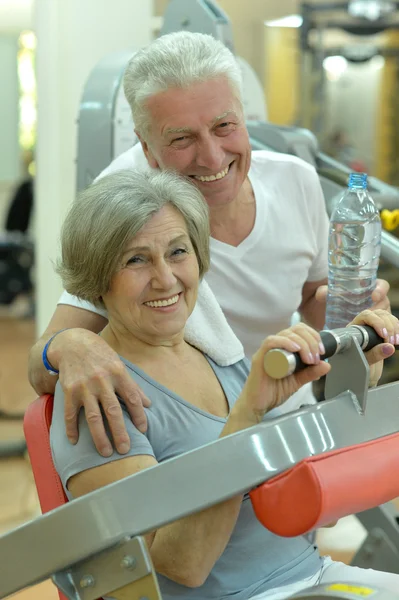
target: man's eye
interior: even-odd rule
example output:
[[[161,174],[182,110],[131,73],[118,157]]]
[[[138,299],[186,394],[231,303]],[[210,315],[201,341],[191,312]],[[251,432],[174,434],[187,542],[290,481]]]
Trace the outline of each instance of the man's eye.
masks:
[[[235,127],[235,123],[231,122],[225,122],[221,123],[216,127],[220,130],[224,132],[228,132],[234,129]]]
[[[181,136],[177,138],[176,138],[171,141],[171,145],[173,145],[179,147],[185,146],[189,144],[191,139],[190,136]]]

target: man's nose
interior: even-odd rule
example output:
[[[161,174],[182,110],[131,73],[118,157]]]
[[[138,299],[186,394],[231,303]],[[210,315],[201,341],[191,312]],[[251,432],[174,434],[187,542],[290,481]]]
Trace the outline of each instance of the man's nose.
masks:
[[[209,172],[209,174],[217,174],[224,166],[224,160],[225,154],[221,146],[220,140],[210,135],[209,137],[202,139],[198,142],[196,161],[198,166],[206,168]]]

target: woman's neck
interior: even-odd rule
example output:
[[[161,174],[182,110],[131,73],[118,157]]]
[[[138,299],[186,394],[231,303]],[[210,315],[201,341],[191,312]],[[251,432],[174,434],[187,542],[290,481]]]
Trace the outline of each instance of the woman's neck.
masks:
[[[155,336],[151,337],[139,336],[134,334],[125,328],[115,323],[111,319],[101,333],[101,336],[115,352],[134,363],[141,363],[146,362],[147,358],[153,361],[166,355],[166,353],[177,357],[183,354],[187,349],[187,344],[184,340],[184,331],[176,335],[167,337]]]

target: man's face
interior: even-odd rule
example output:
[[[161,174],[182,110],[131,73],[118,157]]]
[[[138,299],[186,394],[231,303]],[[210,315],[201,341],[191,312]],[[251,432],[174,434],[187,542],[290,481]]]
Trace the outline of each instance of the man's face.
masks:
[[[150,167],[173,170],[193,179],[205,198],[210,208],[226,205],[236,198],[247,176],[250,164],[251,152],[248,136],[240,103],[235,97],[227,80],[223,77],[192,85],[186,89],[173,88],[150,97],[146,102],[151,124],[147,141],[141,140]]]

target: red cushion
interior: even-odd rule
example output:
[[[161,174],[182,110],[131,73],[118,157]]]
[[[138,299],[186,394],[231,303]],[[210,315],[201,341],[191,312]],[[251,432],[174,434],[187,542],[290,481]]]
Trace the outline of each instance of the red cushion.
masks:
[[[53,395],[43,395],[30,404],[25,413],[24,420],[24,430],[27,446],[42,512],[45,513],[58,507],[68,502],[67,498],[64,492],[62,484],[52,460],[49,431],[52,419],[53,407]],[[58,589],[59,600],[68,600],[59,589]]]
[[[37,489],[42,512],[45,513],[62,505],[68,501],[63,489],[61,481],[53,463],[50,445],[49,430],[51,424],[53,408],[53,395],[44,395],[37,399],[29,405],[24,417],[24,431],[32,468]]]
[[[292,537],[304,534],[316,528],[333,522],[342,517],[369,509],[399,497],[399,432],[385,437],[311,457],[305,459],[287,471],[269,480],[249,493],[256,516],[265,527],[279,536]]]

